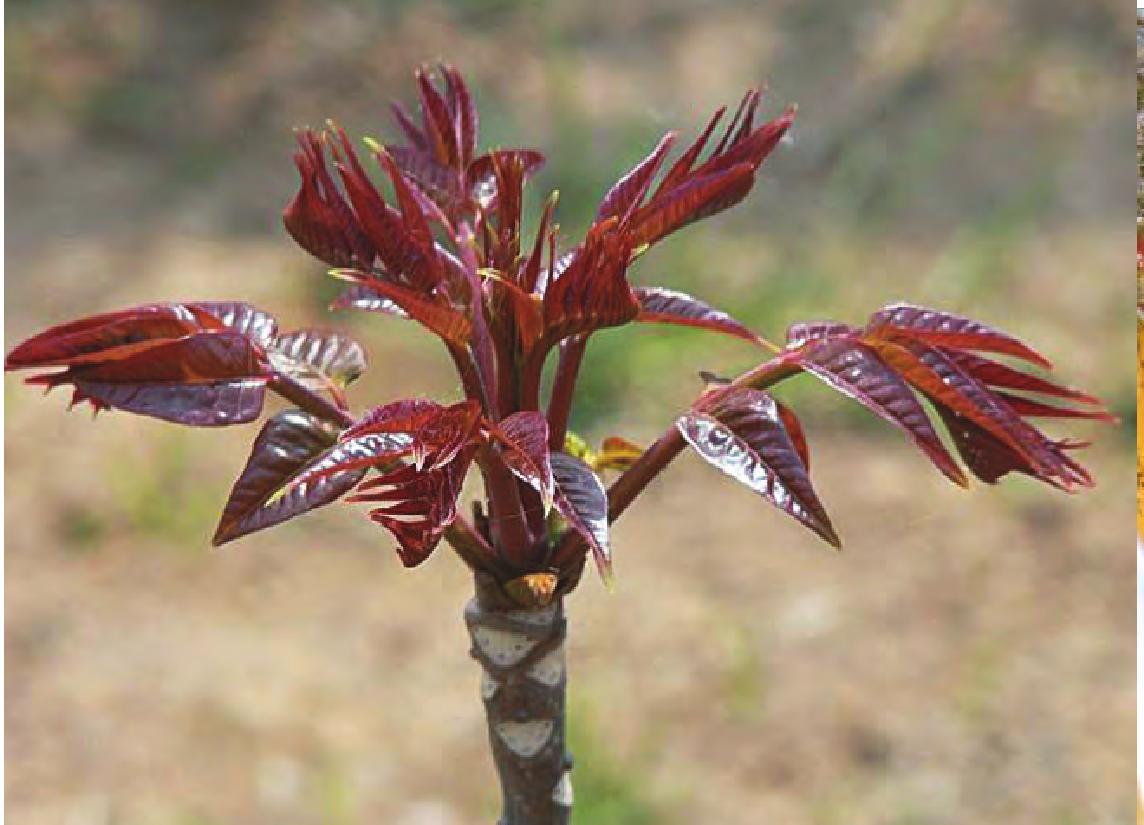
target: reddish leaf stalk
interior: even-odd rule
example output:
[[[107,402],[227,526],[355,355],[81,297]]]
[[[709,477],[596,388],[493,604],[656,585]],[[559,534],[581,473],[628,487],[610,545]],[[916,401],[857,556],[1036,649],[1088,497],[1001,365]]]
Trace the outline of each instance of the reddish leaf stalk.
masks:
[[[578,336],[562,343],[560,347],[559,360],[547,411],[550,450],[563,450],[579,369],[586,350],[588,340],[586,336]]]

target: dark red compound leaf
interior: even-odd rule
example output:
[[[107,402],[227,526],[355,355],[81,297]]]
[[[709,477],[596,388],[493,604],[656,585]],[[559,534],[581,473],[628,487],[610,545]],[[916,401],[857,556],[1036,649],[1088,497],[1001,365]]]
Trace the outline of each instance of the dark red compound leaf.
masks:
[[[44,385],[50,389],[63,384],[74,385],[73,404],[88,400],[96,409],[113,408],[191,426],[224,426],[249,422],[260,415],[271,371],[262,350],[240,333],[226,331],[197,333],[156,345],[118,360],[70,367],[60,373],[35,376],[28,383]]]
[[[545,290],[543,301],[546,341],[553,343],[571,335],[591,332],[602,328],[622,325],[634,319],[639,313],[640,305],[626,278],[632,248],[626,234],[614,231],[613,221],[592,228],[564,271]]]
[[[727,314],[690,295],[677,291],[659,287],[634,287],[633,291],[641,305],[636,321],[672,324],[711,330],[728,334],[758,345],[762,340],[742,324]]]
[[[268,420],[255,440],[246,465],[233,487],[212,541],[217,546],[254,532],[279,524],[296,516],[335,501],[355,486],[365,474],[365,468],[324,477],[283,491],[294,476],[335,443],[339,432],[333,426],[301,410],[287,410]]]
[[[1035,448],[1039,458],[1036,465],[1025,456],[968,419],[945,407],[938,407],[938,411],[952,437],[960,455],[977,478],[987,483],[994,483],[1009,472],[1020,472],[1067,492],[1074,492],[1079,488],[1093,487],[1093,479],[1086,469],[1067,455],[1067,451],[1084,446],[1084,444],[1050,440],[1038,432]]]
[[[374,259],[374,249],[355,215],[335,185],[326,165],[322,137],[311,130],[303,130],[297,134],[300,150],[294,157],[301,179],[301,188],[283,211],[283,223],[288,232],[303,249],[333,267],[370,267]]]
[[[1043,438],[1036,430],[1026,423],[990,389],[962,370],[939,349],[916,343],[905,346],[882,340],[870,341],[883,361],[929,398],[935,404],[943,406],[968,419],[1007,445],[1039,469],[1050,472],[1052,462],[1042,467],[1039,463],[1037,444]]]
[[[502,448],[501,457],[512,473],[535,489],[540,495],[546,510],[552,506],[555,482],[549,456],[548,441],[549,429],[544,415],[535,411],[526,411],[511,414],[490,427],[490,435]]]
[[[631,230],[633,245],[652,244],[689,224],[727,209],[744,199],[754,185],[755,169],[748,163],[742,163],[728,169],[688,180],[664,195],[658,195],[631,217]]]
[[[612,580],[612,566],[609,531],[607,492],[596,473],[583,461],[561,452],[552,452],[549,457],[555,481],[554,505],[559,513],[568,523],[569,527],[581,536],[591,549],[599,572],[606,584]]]
[[[795,109],[789,109],[780,117],[754,128],[754,118],[760,99],[758,91],[750,91],[745,97],[719,143],[704,162],[696,164],[725,109],[718,110],[701,134],[668,171],[650,199],[632,217],[635,244],[653,243],[684,226],[727,209],[741,201],[754,186],[756,171],[793,123]]]
[[[710,464],[760,494],[778,508],[812,530],[831,545],[840,547],[840,541],[812,485],[798,449],[783,423],[779,409],[773,398],[761,390],[734,387],[705,397],[696,408],[680,417],[675,424],[684,439]]]
[[[967,318],[932,309],[902,303],[885,307],[871,316],[866,327],[866,336],[894,340],[916,341],[923,344],[955,349],[991,352],[1017,357],[1049,369],[1052,365],[1047,359],[1020,341],[1006,333]]]
[[[859,402],[880,417],[901,429],[951,481],[961,486],[968,485],[965,475],[941,442],[922,406],[905,380],[881,359],[876,352],[861,342],[856,335],[842,333],[843,325],[808,325],[792,328],[787,334],[794,341],[807,341],[793,356],[799,366],[839,392]],[[825,333],[816,337],[815,332]]]
[[[416,199],[408,212],[399,212],[386,202],[363,168],[345,131],[338,128],[338,144],[330,144],[337,161],[336,165],[356,217],[365,235],[374,246],[386,277],[419,293],[428,293],[440,282],[442,263],[435,248],[427,253],[423,246],[423,236],[419,234],[426,219]]]
[[[470,449],[459,454],[449,463],[433,470],[418,469],[411,465],[398,467],[360,485],[357,492],[346,500],[352,503],[365,502],[384,504],[370,511],[370,518],[385,527],[397,538],[399,556],[406,567],[413,567],[424,561],[438,545],[446,530],[457,517],[457,501],[474,452]]]
[[[425,399],[410,399],[392,403],[373,409],[342,434],[342,442],[362,436],[376,434],[391,434],[407,436],[407,442],[402,455],[409,455],[417,467],[434,469],[450,462],[464,448],[474,442],[477,436],[481,410],[478,402],[467,400],[447,407]]]
[[[17,345],[8,355],[5,362],[5,370],[50,366],[64,366],[97,363],[120,359],[148,349],[157,343],[176,339],[204,329],[220,328],[224,325],[213,315],[193,304],[164,303],[148,305],[97,315],[52,327]]]

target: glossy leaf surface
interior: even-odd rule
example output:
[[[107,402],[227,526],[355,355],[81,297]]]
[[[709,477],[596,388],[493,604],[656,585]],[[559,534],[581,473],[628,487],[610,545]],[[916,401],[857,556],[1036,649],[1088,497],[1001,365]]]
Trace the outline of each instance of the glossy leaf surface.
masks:
[[[216,318],[226,327],[245,335],[254,343],[265,349],[271,346],[276,339],[278,327],[276,319],[268,313],[243,302],[199,302],[190,305],[193,309],[205,311]]]
[[[681,292],[660,287],[634,287],[634,292],[640,304],[640,310],[636,320],[643,322],[652,322],[688,326],[726,333],[755,344],[761,343],[759,337],[729,315],[696,298]]]
[[[8,355],[4,366],[8,370],[36,367],[76,365],[121,359],[149,348],[157,342],[173,340],[206,329],[219,328],[223,325],[215,316],[193,304],[148,304],[125,310],[101,314],[52,327],[17,345]]]
[[[503,448],[501,455],[511,472],[537,490],[547,511],[552,505],[555,483],[548,450],[548,424],[543,414],[533,411],[525,411],[512,414],[498,422],[491,431],[494,438]]]
[[[775,400],[762,391],[743,388],[733,388],[715,396],[678,419],[676,426],[687,442],[710,464],[760,494],[778,508],[811,529],[830,544],[839,547],[840,542],[826,513],[814,490],[799,452],[786,429]]]
[[[851,336],[806,338],[806,332],[796,331],[796,340],[811,340],[798,354],[797,361],[800,366],[834,389],[864,405],[878,416],[900,428],[950,480],[962,486],[968,484],[964,474],[945,448],[920,403],[907,383],[870,348]]]
[[[308,413],[298,410],[287,410],[268,420],[254,442],[247,464],[234,485],[213,539],[213,544],[217,546],[248,534],[276,525],[296,516],[335,501],[355,486],[365,474],[365,468],[320,478],[283,491],[290,480],[336,441],[337,430]]]
[[[569,524],[585,541],[591,549],[600,574],[607,582],[611,577],[611,553],[608,520],[608,502],[606,490],[595,472],[585,462],[563,453],[553,452],[550,459],[556,486],[554,503],[556,508]]]
[[[903,338],[931,345],[961,349],[992,352],[1014,356],[1051,369],[1051,363],[1043,356],[1012,336],[976,321],[946,312],[905,304],[894,304],[871,315],[867,328],[867,333],[880,337]]]
[[[330,391],[345,406],[342,390],[365,371],[367,362],[364,350],[357,342],[343,334],[320,330],[299,330],[279,337],[273,344],[269,352],[270,361],[276,370],[285,374],[307,387],[319,391]]]
[[[191,426],[224,426],[249,422],[260,414],[270,373],[264,354],[243,334],[232,332],[204,332],[161,343],[118,360],[70,367],[61,373],[37,376],[28,381],[50,387],[71,383],[75,389],[73,402],[89,401],[97,408],[114,408]]]

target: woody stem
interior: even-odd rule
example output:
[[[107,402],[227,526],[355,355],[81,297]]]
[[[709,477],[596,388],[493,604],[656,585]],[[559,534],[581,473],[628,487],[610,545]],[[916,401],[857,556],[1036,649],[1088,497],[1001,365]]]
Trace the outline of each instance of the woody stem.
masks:
[[[570,771],[573,763],[565,745],[565,707],[566,673],[564,646],[566,623],[561,599],[539,608],[524,609],[506,602],[495,586],[478,574],[475,595],[465,609],[464,618],[472,642],[471,653],[481,666],[481,697],[485,706],[489,739],[502,790],[502,814],[498,825],[568,825],[573,804]]]

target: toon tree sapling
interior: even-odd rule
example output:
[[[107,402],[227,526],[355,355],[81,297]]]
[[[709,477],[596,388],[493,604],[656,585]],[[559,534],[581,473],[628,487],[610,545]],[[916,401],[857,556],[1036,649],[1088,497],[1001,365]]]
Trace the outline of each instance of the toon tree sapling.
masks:
[[[576,587],[589,554],[605,580],[612,574],[609,526],[686,445],[836,547],[840,539],[810,481],[807,445],[797,416],[767,391],[785,378],[806,372],[899,428],[952,483],[967,485],[965,473],[943,444],[918,396],[932,403],[969,471],[987,483],[1017,471],[1067,491],[1092,485],[1090,475],[1069,455],[1079,442],[1050,439],[1026,421],[1035,417],[1110,419],[1096,398],[1013,366],[1013,360],[1048,369],[1046,358],[998,329],[945,312],[897,303],[876,311],[861,326],[825,320],[793,324],[780,348],[699,299],[661,286],[633,286],[628,271],[651,248],[684,226],[734,206],[752,190],[760,165],[792,127],[795,110],[758,124],[759,91],[749,91],[729,119],[721,108],[672,162],[673,132],[606,192],[583,239],[566,248],[554,222],[555,196],[548,199],[530,238],[521,233],[524,183],[545,161],[529,148],[478,152],[478,115],[471,93],[456,70],[418,71],[419,115],[393,105],[400,142],[365,141],[365,151],[388,180],[385,195],[342,128],[300,131],[295,159],[302,184],[282,215],[289,235],[347,285],[332,305],[411,320],[441,339],[460,379],[464,397],[450,404],[424,399],[396,400],[355,413],[344,390],[367,367],[362,346],[344,335],[310,330],[281,333],[273,316],[244,303],[188,302],[151,304],[56,326],[20,344],[7,356],[6,369],[59,368],[27,379],[47,388],[70,384],[74,400],[193,426],[238,425],[260,417],[268,390],[290,404],[264,424],[224,508],[213,543],[225,543],[343,498],[370,505],[369,516],[393,535],[403,565],[420,565],[444,539],[475,574],[475,593],[464,614],[482,672],[481,691],[503,794],[503,824],[567,822],[573,799],[564,733],[564,597]],[[769,360],[730,381],[710,378],[694,403],[646,451],[619,437],[591,450],[567,431],[578,373],[592,333],[634,322],[678,324],[729,335],[772,350]],[[475,465],[485,492],[466,518],[458,509],[462,484]],[[555,354],[551,391],[542,391],[542,372]],[[606,471],[619,474],[607,489],[600,479]]]

